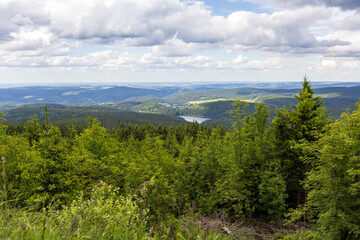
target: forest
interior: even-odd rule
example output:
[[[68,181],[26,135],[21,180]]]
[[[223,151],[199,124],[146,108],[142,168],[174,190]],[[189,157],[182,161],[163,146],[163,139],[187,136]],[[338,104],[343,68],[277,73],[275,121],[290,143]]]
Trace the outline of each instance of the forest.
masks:
[[[49,115],[53,109],[44,106],[42,122],[35,115],[22,126],[8,125],[2,118],[0,128],[0,156],[2,161],[0,183],[0,239],[288,239],[360,239],[360,102],[354,112],[344,112],[338,120],[330,120],[323,105],[323,100],[317,95],[305,76],[301,90],[294,97],[297,104],[277,109],[272,121],[269,117],[269,107],[257,103],[254,111],[247,111],[248,103],[236,99],[229,113],[233,116],[233,128],[188,123],[176,126],[169,126],[146,124],[141,126],[120,124],[118,128],[103,128],[95,117],[90,116],[87,128],[81,128],[68,124],[50,124]]]

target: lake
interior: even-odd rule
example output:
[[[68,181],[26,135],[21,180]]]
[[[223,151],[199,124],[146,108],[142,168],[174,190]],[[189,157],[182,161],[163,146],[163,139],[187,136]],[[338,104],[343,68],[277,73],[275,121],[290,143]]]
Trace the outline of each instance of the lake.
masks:
[[[193,116],[178,116],[189,122],[195,122],[195,121],[199,123],[201,123],[207,120],[212,120],[209,118],[205,118]]]

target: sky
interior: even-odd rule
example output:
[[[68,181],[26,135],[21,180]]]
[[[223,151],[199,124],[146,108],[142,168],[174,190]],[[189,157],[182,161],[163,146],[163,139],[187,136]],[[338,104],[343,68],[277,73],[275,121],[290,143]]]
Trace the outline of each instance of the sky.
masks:
[[[202,1],[180,0],[0,0],[0,85],[62,84],[148,82],[259,82],[301,81],[305,74],[312,81],[360,81],[360,0],[206,0]]]

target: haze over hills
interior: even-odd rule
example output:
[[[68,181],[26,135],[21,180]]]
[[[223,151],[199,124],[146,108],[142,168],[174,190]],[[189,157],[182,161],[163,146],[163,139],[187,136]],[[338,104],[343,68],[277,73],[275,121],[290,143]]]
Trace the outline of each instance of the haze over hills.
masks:
[[[269,106],[271,116],[275,115],[275,109],[285,105],[296,104],[296,100],[293,96],[298,93],[300,83],[291,83],[255,83],[251,84],[241,83],[198,85],[189,86],[185,84],[176,86],[164,84],[155,86],[145,85],[135,87],[111,85],[75,86],[30,87],[4,88],[0,89],[0,101],[1,111],[4,111],[7,121],[16,124],[23,122],[35,114],[40,117],[43,113],[41,109],[45,103],[56,105],[49,105],[51,110],[51,117],[54,121],[61,122],[83,123],[87,121],[87,117],[91,114],[96,117],[107,126],[116,127],[121,121],[127,124],[143,124],[147,121],[156,124],[162,122],[166,125],[174,124],[178,125],[184,121],[175,116],[188,115],[211,118],[206,124],[224,124],[231,127],[232,118],[227,112],[232,109],[232,100],[239,99],[250,103],[249,112],[253,111],[255,103],[261,103]],[[313,85],[317,95],[322,97],[330,115],[333,119],[339,117],[347,108],[351,110],[355,108],[355,103],[360,99],[360,84],[354,83],[315,83]],[[33,105],[20,106],[23,104],[31,104]],[[150,112],[153,115],[145,115]],[[288,88],[278,88],[284,86]]]
[[[151,102],[155,100],[149,98],[158,98],[155,102],[162,98],[173,104],[186,103],[189,101],[197,101],[202,98],[206,100],[218,98],[224,98],[228,99],[240,97],[250,99],[259,98],[263,95],[270,95],[293,96],[298,90],[300,86],[300,82],[281,82],[279,83],[230,83],[208,84],[193,84],[179,83],[178,85],[162,83],[163,84],[143,84],[131,86],[100,85],[62,86],[34,86],[22,87],[0,88],[0,105],[6,105],[28,103],[52,103],[68,105],[80,104],[89,105],[108,101],[112,102],[121,101],[138,101],[136,100]],[[345,90],[346,87],[360,85],[360,83],[335,83],[315,82],[311,85],[316,89],[318,94],[326,94],[338,91],[350,92],[354,96],[353,90],[349,89]]]

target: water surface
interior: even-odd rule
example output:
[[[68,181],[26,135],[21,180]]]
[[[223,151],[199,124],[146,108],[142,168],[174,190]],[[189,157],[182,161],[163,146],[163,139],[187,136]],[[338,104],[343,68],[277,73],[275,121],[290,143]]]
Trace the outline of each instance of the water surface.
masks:
[[[180,116],[180,117],[189,122],[196,122],[201,123],[208,120],[212,120],[210,118],[206,118],[193,116]]]

